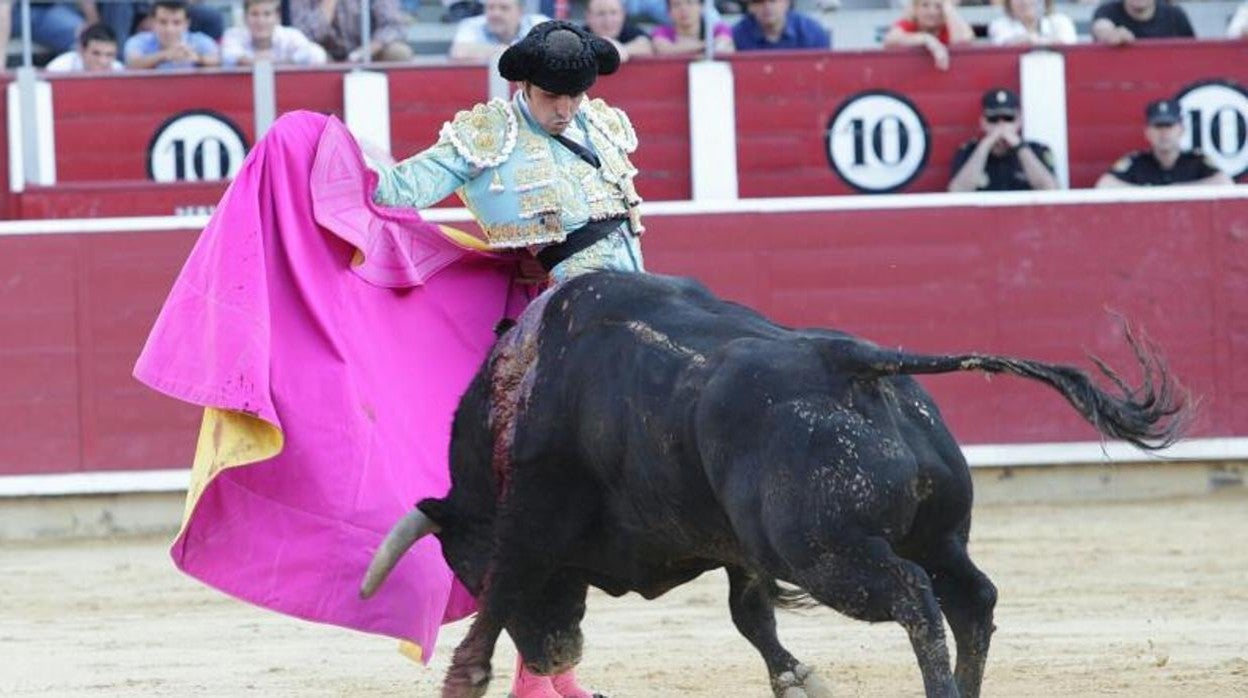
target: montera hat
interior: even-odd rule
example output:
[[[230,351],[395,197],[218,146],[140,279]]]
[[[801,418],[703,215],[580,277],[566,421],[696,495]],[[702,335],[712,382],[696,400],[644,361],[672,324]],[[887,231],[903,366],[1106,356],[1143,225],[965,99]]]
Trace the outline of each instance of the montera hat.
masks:
[[[530,82],[551,93],[563,95],[578,95],[586,92],[598,76],[614,73],[620,65],[619,53],[612,43],[568,22],[560,21],[547,21],[533,27],[524,39],[508,48],[500,57],[499,70],[505,79],[515,82]]]

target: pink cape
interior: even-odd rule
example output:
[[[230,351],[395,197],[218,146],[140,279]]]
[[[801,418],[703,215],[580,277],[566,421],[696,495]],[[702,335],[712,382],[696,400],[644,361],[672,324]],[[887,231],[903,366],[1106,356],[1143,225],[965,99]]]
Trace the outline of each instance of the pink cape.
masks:
[[[340,121],[303,111],[283,116],[251,153],[183,267],[137,363],[134,376],[159,392],[199,405],[248,413],[279,428],[285,441],[280,454],[250,465],[225,469],[211,479],[170,550],[177,567],[200,581],[244,600],[297,617],[410,640],[430,659],[440,624],[471,614],[475,602],[453,577],[433,537],[418,542],[371,601],[358,598],[359,584],[371,556],[390,527],[422,497],[444,495],[449,486],[447,456],[452,416],[457,401],[493,342],[493,326],[504,316],[514,317],[528,299],[523,287],[515,285],[516,259],[461,248],[414,212],[374,207],[369,196],[377,177],[365,168],[357,145]]]

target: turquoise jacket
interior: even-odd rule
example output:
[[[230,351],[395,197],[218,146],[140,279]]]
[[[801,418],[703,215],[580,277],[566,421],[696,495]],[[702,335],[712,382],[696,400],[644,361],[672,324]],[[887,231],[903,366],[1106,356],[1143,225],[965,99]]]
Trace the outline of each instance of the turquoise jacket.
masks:
[[[597,98],[583,102],[568,130],[599,156],[600,168],[594,168],[553,138],[533,120],[518,93],[508,102],[498,98],[461,112],[443,126],[437,144],[390,168],[381,168],[374,200],[381,205],[427,208],[455,191],[479,223],[490,247],[519,247],[560,242],[589,221],[628,217],[633,234],[642,233],[638,208],[641,201],[632,182],[637,172],[627,156],[637,148],[637,137],[626,115]]]

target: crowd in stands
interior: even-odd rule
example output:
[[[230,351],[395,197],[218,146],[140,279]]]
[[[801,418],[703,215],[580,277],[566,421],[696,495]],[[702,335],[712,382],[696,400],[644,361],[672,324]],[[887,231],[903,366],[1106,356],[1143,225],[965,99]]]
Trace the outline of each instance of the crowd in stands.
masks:
[[[151,0],[144,2],[101,0],[40,0],[31,4],[31,39],[54,54],[77,53],[78,58],[57,57],[53,70],[89,70],[110,63],[86,60],[87,46],[98,53],[111,35],[126,69],[157,69],[249,65],[254,58],[299,65],[328,62],[409,61],[415,56],[407,35],[420,0],[370,0],[371,45],[361,46],[361,0],[241,0],[241,22],[227,32],[227,0]],[[522,39],[533,26],[550,18],[582,17],[586,28],[616,43],[626,60],[636,56],[706,53],[708,40],[714,53],[779,49],[829,50],[834,40],[824,21],[793,8],[794,0],[716,0],[705,11],[701,0],[443,0],[442,22],[457,24],[447,56],[457,61],[485,61]],[[959,12],[959,3],[978,4],[984,0],[893,0],[905,6],[881,38],[884,48],[920,48],[930,53],[937,68],[949,69],[949,46],[977,42],[976,31]],[[1196,36],[1184,8],[1167,0],[1103,0],[1095,9],[1087,40],[1120,46],[1141,39]],[[1076,43],[1079,39],[1072,18],[1054,10],[1054,0],[993,0],[1001,14],[979,31],[994,45],[1047,45]],[[21,32],[18,0],[0,0],[0,47],[7,56],[8,40]],[[1248,4],[1246,0],[1227,25],[1227,37],[1248,38]]]
[[[247,66],[264,59],[276,64],[314,65],[328,62],[407,61],[415,56],[407,34],[416,0],[370,0],[371,38],[368,46],[362,45],[360,0],[241,0],[242,23],[228,28],[222,5],[201,0],[156,0],[149,2],[78,0],[31,4],[31,37],[37,44],[58,54],[45,67],[51,72],[184,69]],[[714,53],[767,50],[829,50],[834,38],[821,20],[793,9],[793,0],[718,0],[706,10],[700,0],[577,0],[586,29],[615,43],[623,61],[651,55],[700,55],[710,46]],[[980,137],[961,146],[954,159],[949,186],[950,191],[1055,188],[1053,157],[1045,145],[1022,141],[1018,96],[1003,88],[984,94]],[[456,24],[447,56],[453,61],[482,62],[492,59],[550,17],[569,18],[573,0],[443,0],[443,22]],[[1125,186],[1182,182],[1227,183],[1229,179],[1198,154],[1178,151],[1183,126],[1174,103],[1163,101],[1148,104],[1145,133],[1150,148],[1122,157],[1096,186]],[[959,0],[899,0],[905,6],[881,39],[884,48],[918,48],[928,52],[938,70],[950,69],[950,46],[977,41],[975,30],[959,13]],[[1154,38],[1196,37],[1184,8],[1167,0],[1103,0],[1093,12],[1089,40],[1115,46]],[[1073,20],[1054,10],[1053,0],[993,0],[1002,13],[986,27],[986,41],[996,45],[1071,45],[1079,40]],[[0,54],[7,55],[7,41],[21,31],[19,1],[0,0]],[[1225,30],[1228,38],[1248,39],[1248,2],[1243,2]],[[740,12],[731,23],[725,15]]]

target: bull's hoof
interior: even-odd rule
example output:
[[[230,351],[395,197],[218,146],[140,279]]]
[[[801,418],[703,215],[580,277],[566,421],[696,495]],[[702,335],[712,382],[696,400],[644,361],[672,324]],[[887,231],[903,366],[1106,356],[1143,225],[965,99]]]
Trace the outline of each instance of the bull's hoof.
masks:
[[[833,694],[829,686],[818,677],[812,669],[802,664],[797,664],[792,671],[786,671],[772,678],[773,690],[776,698],[832,698]]]
[[[492,677],[489,667],[475,666],[470,667],[452,666],[443,684],[441,698],[482,698],[486,694]]]

